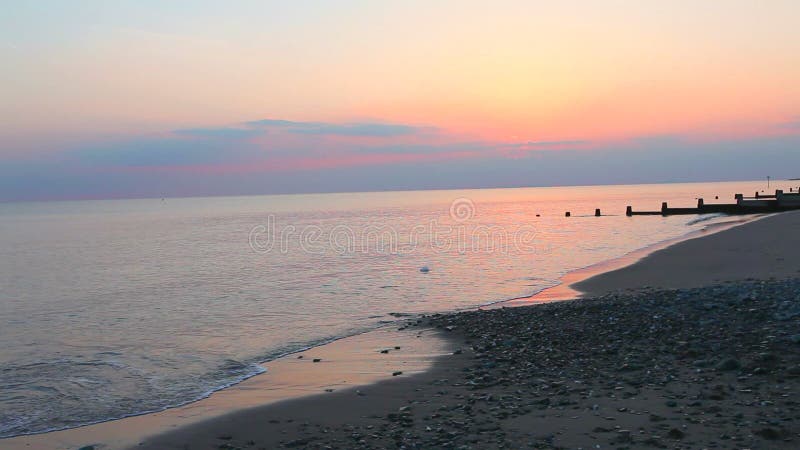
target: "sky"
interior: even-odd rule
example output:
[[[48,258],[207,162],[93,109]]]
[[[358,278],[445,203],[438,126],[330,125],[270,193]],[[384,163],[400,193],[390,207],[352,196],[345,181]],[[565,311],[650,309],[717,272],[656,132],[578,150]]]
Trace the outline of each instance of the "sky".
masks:
[[[623,1],[619,0],[549,1],[350,0],[328,1],[122,1],[44,1],[3,3],[0,16],[0,201],[218,195],[701,181],[800,177],[800,2],[793,0]]]

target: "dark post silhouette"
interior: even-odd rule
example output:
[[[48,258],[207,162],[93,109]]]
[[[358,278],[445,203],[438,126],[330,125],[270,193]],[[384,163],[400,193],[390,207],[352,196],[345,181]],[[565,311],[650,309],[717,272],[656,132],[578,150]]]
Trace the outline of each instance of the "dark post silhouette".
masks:
[[[656,210],[646,211],[633,211],[631,206],[626,206],[626,216],[653,215],[660,215],[665,216],[714,213],[731,214],[748,214],[768,212],[778,212],[790,210],[800,210],[800,193],[786,193],[780,189],[775,189],[775,195],[756,192],[757,198],[747,197],[740,193],[734,195],[736,202],[731,204],[723,203],[715,203],[705,204],[704,198],[696,198],[698,207],[669,207],[668,202],[662,202],[660,211]]]
[[[601,216],[601,210],[598,208],[596,208],[595,212],[595,216],[597,216],[597,217]]]
[[[565,214],[565,217],[570,217],[571,215],[571,214],[568,210]]]

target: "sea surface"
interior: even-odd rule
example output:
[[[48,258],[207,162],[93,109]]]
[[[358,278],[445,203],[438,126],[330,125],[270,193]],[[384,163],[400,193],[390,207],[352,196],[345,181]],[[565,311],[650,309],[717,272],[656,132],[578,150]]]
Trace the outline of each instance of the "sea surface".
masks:
[[[675,206],[695,206],[697,196],[708,202],[732,202],[734,194],[766,189],[766,182],[719,183],[398,192],[23,203],[0,203],[0,438],[71,427],[185,404],[264,370],[257,364],[294,351],[391,323],[403,315],[464,309],[534,294],[557,283],[563,274],[726,220],[721,216],[625,217],[625,205],[658,211],[663,200]],[[605,215],[594,218],[595,207]]]

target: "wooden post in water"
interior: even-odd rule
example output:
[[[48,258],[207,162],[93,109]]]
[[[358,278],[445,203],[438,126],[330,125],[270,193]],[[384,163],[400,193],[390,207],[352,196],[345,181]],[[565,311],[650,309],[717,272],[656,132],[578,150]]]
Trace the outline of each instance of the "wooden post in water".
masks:
[[[704,201],[703,198],[699,198],[697,204],[697,208],[700,210],[702,210],[704,205]]]
[[[595,216],[597,217],[601,216],[601,210],[598,208],[596,208],[595,212]]]
[[[667,213],[668,206],[667,202],[662,202],[661,211],[662,215],[666,215]]]
[[[626,216],[631,217],[633,215],[632,206],[627,206],[626,209]]]
[[[571,215],[571,214],[568,210],[565,214],[565,217],[570,217]]]

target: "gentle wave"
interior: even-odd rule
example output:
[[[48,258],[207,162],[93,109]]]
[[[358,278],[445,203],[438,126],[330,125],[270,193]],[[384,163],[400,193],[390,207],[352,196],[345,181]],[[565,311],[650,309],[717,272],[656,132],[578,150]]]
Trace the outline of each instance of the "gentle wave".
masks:
[[[723,217],[727,217],[727,215],[723,213],[711,213],[709,214],[704,214],[700,215],[694,219],[687,221],[686,225],[689,226],[704,222],[705,222]]]

